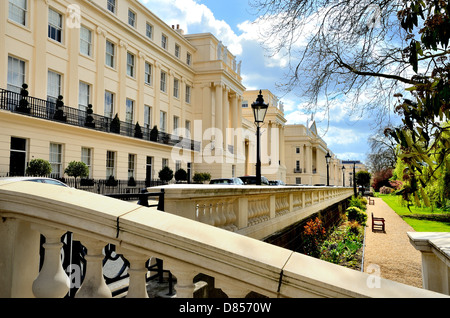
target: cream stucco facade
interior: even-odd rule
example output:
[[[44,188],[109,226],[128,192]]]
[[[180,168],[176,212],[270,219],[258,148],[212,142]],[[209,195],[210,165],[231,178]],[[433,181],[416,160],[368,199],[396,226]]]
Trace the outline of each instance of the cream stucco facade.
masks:
[[[131,177],[139,180],[157,179],[159,171],[167,164],[174,172],[183,167],[191,176],[196,172],[209,172],[213,178],[254,175],[256,159],[256,132],[251,105],[260,91],[247,91],[242,82],[241,64],[220,40],[210,33],[198,34],[186,34],[177,26],[169,26],[136,0],[25,0],[21,1],[2,1],[0,5],[0,83],[1,94],[0,117],[0,175],[23,174],[30,160],[39,158],[51,161],[53,177],[63,177],[65,167],[72,161],[84,161],[90,168],[90,179],[105,179],[112,175],[117,179],[125,180]],[[282,103],[271,91],[263,90],[263,95],[269,107],[261,133],[262,174],[270,180],[282,180],[289,184],[326,184],[325,154],[330,151],[313,126],[286,125]],[[330,185],[342,185],[341,163],[334,155],[330,167]],[[17,111],[21,88],[25,82],[28,86],[30,110],[26,115]],[[55,102],[60,94],[63,98],[65,121],[55,120],[56,107]],[[117,115],[121,122],[120,134],[112,132],[111,121]],[[89,104],[95,117],[93,126],[86,126]],[[159,132],[158,139],[151,139],[151,129],[156,126]],[[138,137],[134,134],[137,124],[142,127],[143,137]]]

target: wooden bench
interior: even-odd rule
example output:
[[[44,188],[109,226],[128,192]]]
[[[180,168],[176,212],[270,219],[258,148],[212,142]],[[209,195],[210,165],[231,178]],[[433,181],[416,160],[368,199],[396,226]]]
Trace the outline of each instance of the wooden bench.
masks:
[[[385,232],[385,219],[383,218],[378,217],[374,217],[373,213],[371,214],[372,218],[372,231],[380,231]]]
[[[374,205],[375,203],[374,204],[374,199],[370,197],[368,197],[368,201],[369,205]]]

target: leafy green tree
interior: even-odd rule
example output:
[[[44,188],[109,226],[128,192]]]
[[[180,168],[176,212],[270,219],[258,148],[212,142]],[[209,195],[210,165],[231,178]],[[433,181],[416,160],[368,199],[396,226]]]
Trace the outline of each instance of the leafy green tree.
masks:
[[[51,165],[48,160],[40,159],[32,159],[29,163],[27,168],[26,170],[26,174],[30,176],[36,176],[41,177],[48,176],[51,172],[52,170]]]
[[[187,173],[184,169],[180,169],[175,172],[175,179],[177,182],[180,181],[186,181],[187,179]]]
[[[171,181],[173,178],[173,170],[166,166],[166,167],[160,170],[158,175],[160,180],[167,182]]]
[[[360,171],[356,173],[356,182],[357,184],[362,186],[366,186],[370,184],[371,176],[371,175],[369,172],[365,171]]]
[[[75,178],[75,185],[76,187],[78,177],[85,177],[89,176],[89,169],[87,165],[83,162],[79,161],[70,161],[64,172],[66,174]]]

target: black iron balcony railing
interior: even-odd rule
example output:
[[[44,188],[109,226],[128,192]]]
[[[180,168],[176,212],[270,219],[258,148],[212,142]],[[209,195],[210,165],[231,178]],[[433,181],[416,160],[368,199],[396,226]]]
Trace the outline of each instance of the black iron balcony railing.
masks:
[[[159,131],[156,133],[152,133],[152,128],[139,126],[128,122],[120,121],[118,125],[114,125],[113,120],[110,118],[96,114],[90,114],[90,110],[86,111],[62,105],[62,97],[60,97],[60,101],[56,100],[44,100],[28,96],[26,89],[22,89],[22,93],[18,93],[0,88],[0,109],[48,120],[60,122],[75,126],[82,127],[104,132],[115,133],[125,136],[137,138],[186,149],[190,149],[196,151],[200,151],[200,142],[195,141],[179,136],[174,135]]]

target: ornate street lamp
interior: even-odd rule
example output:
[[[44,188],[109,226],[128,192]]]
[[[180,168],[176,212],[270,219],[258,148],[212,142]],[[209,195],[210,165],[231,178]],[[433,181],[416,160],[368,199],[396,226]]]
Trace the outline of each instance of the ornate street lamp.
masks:
[[[327,186],[329,186],[329,165],[331,157],[331,156],[328,151],[325,157],[326,158],[327,170]]]
[[[345,187],[345,168],[346,170],[345,166],[342,166],[343,178],[343,187]]]
[[[267,111],[269,105],[265,103],[262,95],[262,91],[260,90],[259,94],[255,102],[251,106],[253,110],[254,118],[257,129],[256,136],[257,134],[257,151],[256,174],[256,185],[261,185],[261,170],[260,147],[260,127],[264,121]]]

